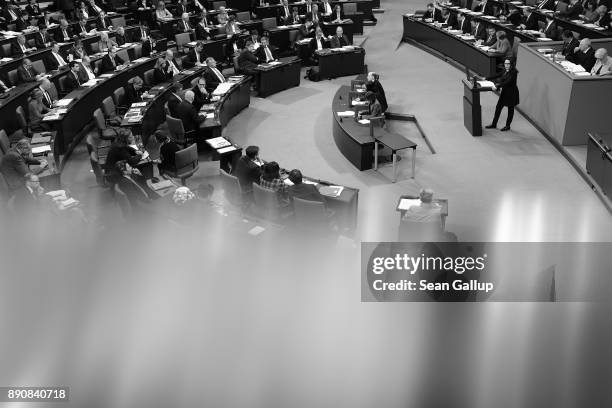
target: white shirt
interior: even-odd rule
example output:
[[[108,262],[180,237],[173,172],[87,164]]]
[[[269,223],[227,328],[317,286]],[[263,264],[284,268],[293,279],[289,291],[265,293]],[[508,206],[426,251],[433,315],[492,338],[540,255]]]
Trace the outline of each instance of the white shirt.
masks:
[[[332,11],[331,6],[329,2],[324,2],[323,4],[324,10],[324,14],[332,14]]]
[[[269,62],[274,60],[274,59],[271,53],[269,48],[267,47],[264,48],[264,49],[266,57],[266,62]]]
[[[66,65],[66,62],[60,54],[53,52],[52,53],[56,59],[59,64],[59,67],[62,67]]]
[[[219,79],[221,83],[222,82],[225,82],[225,78],[224,77],[219,70],[215,67],[216,68],[211,68],[211,69]]]
[[[81,63],[81,67],[86,73],[89,80],[94,79],[95,77],[94,73],[91,71],[90,67],[86,66],[85,65]]]
[[[319,50],[323,49],[323,45],[322,40],[321,38],[317,38],[316,40],[317,44],[317,50]]]
[[[173,62],[172,61],[168,61],[169,63],[169,67],[171,68],[174,75],[178,74],[180,72]]]

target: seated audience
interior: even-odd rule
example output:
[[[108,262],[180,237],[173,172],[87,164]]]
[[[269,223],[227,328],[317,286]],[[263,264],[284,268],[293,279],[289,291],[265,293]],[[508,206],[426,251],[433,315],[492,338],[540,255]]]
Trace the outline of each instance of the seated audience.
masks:
[[[163,1],[159,1],[157,5],[157,7],[155,11],[155,16],[157,20],[162,22],[169,19],[172,19],[173,17],[172,13],[166,9],[165,4]]]
[[[512,46],[509,41],[505,32],[503,31],[497,31],[496,34],[497,40],[494,47],[494,50],[499,53],[505,58],[513,58],[513,53]]]
[[[299,11],[297,7],[293,7],[291,16],[287,24],[290,25],[297,25],[302,24],[302,19],[300,15],[299,16]]]
[[[200,41],[198,41],[193,49],[190,50],[186,58],[183,63],[186,68],[197,67],[203,66],[205,64],[206,56],[203,51],[203,43]]]
[[[98,72],[97,68],[91,66],[91,61],[89,56],[85,55],[82,59],[80,63],[79,70],[79,77],[82,83],[86,82],[90,80],[95,79]]]
[[[574,50],[579,46],[579,42],[573,35],[572,31],[566,29],[562,31],[562,36],[563,44],[560,53],[569,60],[573,59]]]
[[[594,20],[593,23],[600,27],[610,29],[610,25],[611,19],[610,13],[608,13],[608,8],[606,5],[602,4],[602,5],[598,6],[596,12],[597,10],[597,16]]]
[[[175,153],[181,149],[178,144],[170,139],[164,132],[160,131],[156,131],[155,134],[156,139],[160,146],[159,149],[160,154],[159,155],[158,167],[160,175],[169,170],[174,170],[175,162]]]
[[[31,154],[31,148],[28,139],[20,139],[0,160],[0,172],[3,175],[9,191],[9,195],[13,195],[16,190],[25,186],[26,180],[26,176],[30,174],[38,174],[44,171],[48,165],[46,160],[38,160],[33,158]],[[28,166],[38,166],[32,169]]]
[[[21,66],[17,70],[17,75],[19,83],[24,83],[33,82],[37,81],[45,76],[45,73],[38,73],[34,67],[30,59],[24,58]]]
[[[477,20],[472,22],[473,26],[471,33],[477,41],[481,41],[485,39],[486,38],[486,34],[485,23],[480,20]]]
[[[538,31],[539,27],[537,15],[532,11],[535,10],[531,7],[527,7],[523,9],[524,17],[522,24],[519,25],[519,28],[526,30]]]
[[[313,56],[316,51],[325,49],[329,47],[328,43],[323,33],[323,30],[319,27],[317,27],[315,32],[315,36],[310,42],[310,48],[313,54]]]
[[[108,52],[102,59],[101,68],[101,72],[104,73],[114,72],[116,70],[122,68],[125,62],[122,58],[117,55],[115,48],[111,48]]]
[[[400,225],[400,238],[406,239],[427,240],[437,241],[444,236],[442,217],[442,207],[433,201],[434,192],[430,189],[422,189],[419,194],[420,204],[412,206],[402,214],[402,222]],[[406,224],[406,230],[401,228]]]
[[[81,17],[80,16],[79,23],[76,27],[76,32],[79,36],[84,37],[88,35],[90,31],[90,29],[87,22],[87,17]]]
[[[343,12],[340,4],[337,4],[335,7],[333,12],[330,18],[332,22],[337,23],[341,23],[344,19],[344,14]]]
[[[12,43],[11,48],[11,55],[15,57],[21,56],[25,54],[36,50],[36,47],[29,47],[26,43],[26,39],[23,34],[19,34],[16,39],[16,42]]]
[[[259,146],[248,146],[245,150],[245,155],[239,158],[232,174],[237,177],[244,192],[248,192],[252,191],[252,184],[254,183],[259,184],[262,173],[261,165],[262,165],[258,155],[259,153]]]
[[[69,61],[76,59],[82,59],[85,55],[86,57],[87,53],[83,45],[81,40],[77,37],[75,37],[74,41],[74,45],[72,46],[68,52],[67,57]]]
[[[43,95],[43,102],[48,108],[52,108],[56,101],[58,95],[52,95],[51,91],[53,87],[52,83],[46,78],[41,78],[40,81],[39,88]]]
[[[135,76],[129,80],[125,87],[125,91],[126,105],[129,106],[134,103],[142,101],[143,87],[143,80],[139,76]]]
[[[269,37],[265,36],[261,38],[261,47],[258,48],[255,54],[259,61],[264,62],[269,62],[273,61],[277,59],[274,53],[269,44]]]
[[[189,33],[193,31],[193,29],[190,22],[189,21],[189,15],[188,13],[184,13],[181,15],[181,19],[177,26],[178,28],[178,33]]]
[[[299,30],[297,40],[299,41],[308,38],[313,38],[315,34],[315,32],[312,21],[308,19],[297,29]]]
[[[255,56],[253,43],[248,42],[245,49],[242,52],[238,58],[238,64],[240,71],[246,74],[252,75],[256,75],[258,73],[255,69],[259,63],[259,59]]]
[[[233,15],[228,17],[228,21],[226,24],[225,29],[227,37],[234,36],[241,33],[241,30],[234,16]]]
[[[223,6],[221,6],[218,10],[217,18],[217,22],[218,24],[223,25],[227,24],[229,17],[225,7]]]
[[[176,112],[177,118],[181,120],[183,124],[184,131],[189,132],[198,130],[200,126],[206,119],[205,115],[200,115],[197,109],[193,106],[194,96],[194,92],[188,89],[184,94],[184,98],[178,105],[176,108]]]
[[[73,37],[73,33],[66,19],[61,19],[59,24],[60,26],[57,32],[56,33],[55,38],[57,42],[69,42],[71,41]]]
[[[603,48],[599,48],[595,53],[596,62],[591,70],[591,74],[600,76],[612,74],[612,58],[608,54],[607,49]]]
[[[277,21],[279,25],[285,25],[290,24],[291,14],[292,14],[288,3],[288,0],[281,0],[280,8],[279,6],[278,8]]]
[[[69,93],[73,90],[78,88],[81,84],[79,76],[79,63],[76,61],[72,61],[68,63],[70,69],[64,80],[65,92]]]
[[[336,29],[336,35],[329,38],[331,48],[339,48],[345,46],[350,45],[350,43],[347,36],[343,34],[343,29],[340,25]]]
[[[177,111],[178,105],[182,102],[183,98],[182,94],[183,88],[182,84],[177,81],[172,84],[171,91],[167,101],[168,110],[171,116],[178,118],[178,114]]]
[[[100,32],[100,38],[97,44],[99,52],[108,52],[108,50],[112,49],[112,48],[117,46],[116,42],[109,38],[108,33],[104,32]]]
[[[207,92],[212,93],[220,83],[226,82],[225,78],[221,72],[217,67],[216,60],[212,57],[208,57],[206,60],[206,64],[207,66],[204,70],[203,76],[206,81],[207,87]]]
[[[599,18],[599,14],[596,10],[596,4],[591,1],[586,1],[583,6],[583,12],[584,13],[579,16],[585,23],[593,23]]]
[[[53,42],[51,46],[51,51],[46,58],[45,65],[48,70],[53,71],[62,68],[67,67],[67,63],[63,56],[60,54],[60,50],[58,42]]]
[[[45,113],[49,112],[50,110],[43,102],[43,96],[42,92],[39,88],[35,88],[32,92],[30,100],[28,104],[28,110],[29,124],[31,129],[36,132],[49,130],[49,126],[41,121]]]
[[[299,169],[294,169],[289,172],[288,178],[294,184],[287,188],[287,192],[290,199],[297,198],[310,201],[325,202],[324,198],[315,186],[316,185],[303,183],[303,179],[302,174]]]

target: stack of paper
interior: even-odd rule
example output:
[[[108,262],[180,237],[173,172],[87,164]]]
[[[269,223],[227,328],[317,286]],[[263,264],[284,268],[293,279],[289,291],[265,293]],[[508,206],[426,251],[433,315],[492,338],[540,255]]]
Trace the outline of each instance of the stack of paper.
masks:
[[[51,151],[51,146],[48,144],[43,144],[45,145],[37,146],[32,146],[31,151],[33,155],[40,155]]]
[[[162,180],[157,183],[152,183],[151,186],[152,187],[154,191],[156,191],[172,187],[174,187],[174,183],[170,180]]]
[[[223,82],[225,83],[220,83],[217,87],[213,92],[213,95],[220,96],[218,95],[223,95],[229,91],[233,85],[232,83],[228,82]]]
[[[370,124],[370,120],[368,119],[360,119],[362,120],[358,120],[358,123],[365,125],[366,125]]]
[[[476,81],[480,88],[490,88],[494,87],[494,83],[491,81],[485,80]]]
[[[342,192],[344,188],[343,186],[323,186],[319,188],[319,192],[323,195],[331,197],[338,197]]]
[[[147,103],[145,102],[135,102],[137,103],[132,103],[131,107],[130,105],[130,110],[134,108],[145,107]]]
[[[232,146],[225,147],[217,150],[217,152],[220,154],[224,154],[233,151],[237,150],[237,148],[235,146],[231,145]]]
[[[51,121],[58,120],[60,119],[60,115],[55,113],[51,114],[48,114],[44,116],[43,121]]]
[[[535,40],[542,42],[551,41],[553,41],[553,40],[547,37],[539,37]]]
[[[65,107],[69,105],[73,100],[74,99],[61,99],[56,102],[56,106],[61,107]]]
[[[40,133],[38,134],[34,134],[30,142],[32,145],[44,143],[49,143],[51,140],[51,136],[44,133]]]
[[[76,206],[79,205],[79,201],[73,198],[69,198],[65,200],[60,202],[59,203],[58,208],[61,210],[65,210]]]
[[[53,190],[55,191],[50,191],[45,194],[55,200],[63,200],[67,199],[66,193],[65,190]]]
[[[82,84],[82,86],[87,87],[91,87],[96,85],[97,83],[96,79],[92,79]]]
[[[353,117],[355,115],[354,111],[348,110],[350,111],[337,112],[337,115],[340,117]]]
[[[402,198],[399,203],[397,209],[407,211],[410,207],[414,206],[418,206],[422,203],[420,199],[416,199]]]
[[[206,140],[206,141],[209,145],[215,149],[217,149],[225,147],[232,145],[231,144],[228,140],[223,137],[217,137],[210,139]]]

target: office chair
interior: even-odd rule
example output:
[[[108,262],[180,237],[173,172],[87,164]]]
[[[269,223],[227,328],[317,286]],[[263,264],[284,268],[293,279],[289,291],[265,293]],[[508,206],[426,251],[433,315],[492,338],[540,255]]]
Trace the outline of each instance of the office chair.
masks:
[[[324,202],[305,200],[298,198],[293,198],[293,205],[297,227],[306,230],[329,230],[331,226],[330,221],[333,213],[327,211]]]
[[[175,162],[174,169],[165,169],[164,174],[171,177],[181,179],[181,183],[184,187],[186,184],[186,179],[192,176],[199,169],[199,165],[197,148],[197,144],[191,144],[190,146],[175,153]]]
[[[263,187],[257,184],[253,184],[253,195],[254,205],[252,208],[255,214],[260,217],[270,220],[280,222],[292,215],[292,211],[290,207],[281,205],[279,201],[277,192]]]
[[[173,117],[169,115],[166,115],[166,121],[171,138],[179,145],[186,146],[191,143],[195,140],[196,132],[195,130],[185,132],[182,120]]]

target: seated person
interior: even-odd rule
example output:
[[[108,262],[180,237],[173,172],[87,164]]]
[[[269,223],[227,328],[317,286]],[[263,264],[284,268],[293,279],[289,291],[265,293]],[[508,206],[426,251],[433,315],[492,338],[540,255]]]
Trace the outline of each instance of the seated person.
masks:
[[[350,45],[350,43],[347,36],[343,34],[343,29],[340,25],[336,29],[336,35],[329,38],[331,48],[339,48],[345,46]]]
[[[207,90],[207,85],[204,76],[198,78],[196,85],[192,89],[194,96],[193,106],[199,111],[204,104],[210,103],[210,99],[211,95]]]
[[[155,17],[158,21],[162,22],[166,20],[172,19],[173,17],[172,13],[166,9],[165,4],[163,1],[159,1],[157,5],[157,7],[155,11]]]
[[[583,67],[589,73],[595,64],[595,52],[591,45],[591,41],[587,38],[583,38],[580,42],[578,47],[575,48],[572,57],[567,59],[574,63]]]
[[[117,46],[116,42],[115,42],[109,38],[108,33],[104,32],[103,32],[101,33],[100,34],[100,38],[97,44],[100,53],[101,52],[108,52],[108,50],[112,48]]]
[[[246,45],[246,48],[242,52],[238,58],[238,64],[240,71],[246,74],[252,75],[256,75],[258,73],[255,69],[259,63],[258,59],[254,53],[254,47],[253,43],[249,41]]]
[[[285,25],[290,24],[291,14],[291,10],[287,0],[282,0],[280,6],[279,8],[278,6],[278,12],[277,19],[278,25]]]
[[[380,102],[378,101],[376,93],[371,91],[367,91],[364,96],[365,100],[369,102],[368,110],[359,112],[359,116],[366,119],[375,118],[379,117],[384,116]]]
[[[422,189],[419,194],[421,204],[412,206],[402,214],[402,222],[409,222],[410,232],[413,238],[427,240],[435,239],[443,234],[442,221],[442,207],[433,201],[434,192],[430,189]],[[419,224],[421,227],[417,227]]]
[[[523,16],[520,10],[521,9],[513,8],[502,18],[500,18],[500,20],[508,22],[513,25],[517,27],[520,26],[523,20]]]
[[[183,99],[183,87],[181,82],[177,81],[172,84],[170,96],[169,94],[167,101],[168,111],[171,116],[178,118],[178,107]]]
[[[457,18],[457,22],[456,29],[460,30],[465,34],[469,34],[471,31],[471,24],[469,20],[465,15],[466,14],[459,12]]]
[[[25,176],[29,174],[39,174],[45,170],[48,166],[46,160],[37,160],[32,157],[30,144],[28,140],[24,138],[19,140],[0,160],[0,173],[3,175],[9,190],[9,195],[13,195],[16,190],[25,186],[26,181]],[[39,166],[31,170],[29,166]]]
[[[65,92],[69,93],[73,90],[79,88],[81,84],[79,76],[79,63],[73,60],[69,62],[69,67],[70,69],[64,80]]]
[[[136,76],[130,79],[125,87],[125,93],[126,105],[129,106],[134,103],[140,102],[142,101],[143,87],[143,80],[138,76]]]
[[[261,46],[257,50],[255,54],[259,61],[264,62],[269,62],[277,60],[276,56],[271,48],[269,44],[269,39],[266,35],[261,38]]]
[[[287,188],[287,192],[290,199],[298,198],[304,200],[312,201],[321,202],[325,203],[325,199],[318,190],[313,184],[307,184],[303,183],[303,179],[302,174],[299,169],[294,169],[289,172],[288,179],[294,184]]]
[[[31,60],[27,58],[23,58],[22,64],[17,70],[17,75],[19,83],[26,83],[33,82],[37,81],[45,76],[45,73],[38,73],[32,64]]]
[[[187,57],[183,63],[186,68],[197,67],[203,66],[205,64],[206,56],[203,51],[203,43],[200,41],[198,41],[193,49],[189,50]]]
[[[312,21],[308,19],[297,29],[299,30],[297,39],[298,41],[302,40],[306,38],[313,38],[315,34],[315,32]]]
[[[16,87],[14,86],[7,86],[4,82],[0,80],[0,94],[4,94],[4,93],[8,92],[14,88]]]
[[[367,76],[366,91],[369,91],[375,93],[377,99],[381,106],[382,112],[387,112],[388,106],[385,92],[383,87],[379,80],[380,77],[378,73],[374,72],[369,72]]]
[[[513,58],[513,53],[512,46],[509,41],[505,32],[503,31],[497,31],[496,36],[497,40],[494,47],[494,50],[499,53],[502,54],[503,58]]]
[[[333,12],[330,17],[332,22],[339,23],[340,23],[344,20],[344,16],[345,17],[340,4],[337,4],[335,7]]]
[[[181,20],[179,22],[177,26],[177,33],[189,33],[193,31],[193,27],[192,27],[190,22],[189,21],[189,14],[184,12],[181,16]]]
[[[539,31],[543,33],[545,37],[549,38],[555,41],[558,40],[559,33],[558,32],[557,26],[553,15],[547,14],[546,17],[546,22],[544,26],[544,28]]]
[[[156,83],[167,82],[171,80],[174,76],[180,72],[178,69],[173,57],[173,54],[171,50],[167,50],[166,53],[162,54],[158,59],[154,68],[154,79]]]
[[[254,29],[250,31],[250,37],[247,39],[254,43],[253,44],[256,50],[260,47],[261,43],[260,42],[260,38],[257,30],[255,29]]]
[[[85,55],[86,57],[87,53],[84,47],[80,38],[76,37],[74,39],[74,45],[69,49],[67,57],[69,61],[76,59],[82,59]]]
[[[160,175],[164,173],[167,170],[174,170],[175,162],[175,153],[181,149],[178,144],[170,139],[164,132],[158,130],[155,133],[155,137],[160,147],[159,153],[158,167]]]
[[[39,88],[35,88],[32,92],[30,100],[28,104],[28,114],[29,119],[30,127],[34,132],[45,131],[50,129],[51,127],[41,121],[45,113],[49,112],[50,110],[43,102],[43,96],[42,92]]]
[[[220,83],[226,82],[226,80],[222,73],[217,67],[216,60],[212,57],[208,57],[206,60],[206,68],[204,69],[203,76],[206,81],[207,87],[207,92],[212,93]]]
[[[52,108],[55,103],[57,99],[57,95],[52,95],[51,91],[54,85],[45,77],[40,79],[40,83],[39,88],[43,94],[43,102],[48,108]]]
[[[272,161],[272,162],[265,163],[262,167],[262,172],[259,183],[261,187],[277,192],[278,199],[280,204],[286,203],[288,198],[287,193],[287,186],[281,178],[280,173],[280,168],[277,162]]]
[[[78,8],[76,12],[77,18],[81,21],[86,21],[90,16],[89,8],[88,8],[87,4],[83,1],[81,1]]]
[[[563,44],[560,53],[567,59],[571,61],[573,57],[575,49],[579,46],[579,42],[573,35],[572,31],[566,29],[562,31],[562,36]]]
[[[205,115],[199,114],[198,110],[193,106],[194,96],[194,92],[190,90],[187,90],[184,95],[183,99],[176,108],[176,114],[177,118],[183,122],[183,126],[185,133],[198,130],[200,126],[206,119]]]
[[[187,0],[179,0],[177,5],[176,6],[175,13],[177,17],[181,17],[184,14],[189,14],[190,8],[188,4],[187,5]]]
[[[120,46],[125,44],[129,42],[126,35],[125,30],[123,26],[119,26],[116,30],[115,36],[115,40],[116,44]]]
[[[41,24],[40,26],[39,24],[39,32],[35,34],[34,39],[35,37],[35,43],[38,50],[43,49],[51,46],[51,44],[53,40],[52,38],[47,31],[47,27]]]
[[[76,27],[76,32],[79,36],[84,37],[88,35],[90,31],[87,21],[87,17],[86,17],[81,16],[79,20],[79,24]]]
[[[60,26],[55,35],[55,40],[58,42],[70,42],[74,36],[72,31],[68,23],[65,19],[61,19],[59,25],[60,23]]]
[[[108,52],[102,59],[101,68],[101,72],[104,73],[114,72],[116,70],[122,68],[125,61],[120,57],[116,53],[116,48],[111,48]]]
[[[98,18],[95,20],[96,26],[98,31],[103,31],[112,30],[112,26],[110,20],[106,15],[105,11],[100,11]]]
[[[596,62],[591,70],[591,74],[601,76],[608,75],[612,75],[612,58],[608,54],[607,49],[603,48],[599,48],[595,53]]]
[[[228,20],[225,27],[225,30],[228,37],[236,35],[241,33],[241,29],[240,29],[237,21],[234,15],[228,17]]]
[[[295,25],[302,24],[302,20],[299,14],[299,11],[297,7],[293,7],[291,16],[288,22],[287,21],[287,25]]]
[[[259,146],[248,146],[245,150],[245,155],[239,158],[233,171],[232,174],[238,178],[243,192],[248,192],[252,191],[252,184],[254,183],[259,184],[262,172],[261,166],[262,164],[259,158]]]
[[[22,12],[22,14],[19,14],[17,19],[13,23],[16,27],[16,31],[22,31],[26,29],[31,25],[29,20],[29,16],[26,12]]]
[[[229,18],[228,14],[225,7],[224,6],[220,6],[218,10],[217,19],[218,24],[223,25],[224,25],[228,22]]]
[[[98,72],[97,68],[91,66],[91,60],[89,56],[85,55],[82,59],[79,65],[79,78],[82,84],[83,83],[93,79],[97,76]]]
[[[211,30],[210,26],[211,24],[208,20],[204,9],[198,23],[195,28],[196,40],[208,40],[211,38],[210,31]]]
[[[596,10],[597,12],[597,18],[592,22],[595,24],[600,27],[611,29],[610,25],[611,19],[610,13],[608,13],[608,7],[603,4],[598,6]]]
[[[532,11],[535,10],[531,7],[527,7],[523,9],[524,17],[523,22],[519,26],[520,29],[538,31],[539,27],[537,15]]]
[[[25,8],[25,10],[30,16],[35,17],[42,16],[42,13],[37,1],[38,0],[28,0],[28,4]]]
[[[312,12],[307,13],[306,15],[306,19],[308,19],[312,21],[314,26],[318,27],[321,22],[322,18],[321,14],[318,10],[318,5],[316,4],[312,4]]]
[[[17,57],[36,50],[36,47],[29,47],[26,43],[26,38],[22,33],[17,36],[16,42],[12,43],[11,48],[11,55]]]
[[[63,56],[60,54],[60,50],[58,42],[53,42],[51,46],[51,52],[47,56],[45,60],[44,64],[49,71],[52,71],[67,67],[67,63]]]
[[[105,164],[105,169],[107,170],[110,180],[114,182],[124,174],[117,168],[116,164],[121,161],[126,162],[133,167],[137,167],[141,160],[142,154],[135,149],[134,150],[135,140],[130,130],[122,128],[117,128],[117,134],[108,152]]]
[[[594,2],[590,1],[586,1],[584,5],[583,13],[579,17],[586,23],[593,23],[599,18],[599,14],[596,10],[596,5]]]
[[[473,27],[471,32],[474,37],[477,41],[481,41],[485,40],[486,36],[486,34],[485,23],[479,19],[478,20],[474,19],[472,22]]]
[[[442,13],[439,9],[435,8],[433,3],[428,3],[427,6],[427,10],[424,14],[422,18],[424,20],[430,20],[436,22],[440,22],[440,23],[444,22],[443,18]]]
[[[310,48],[314,56],[316,51],[322,50],[328,48],[330,48],[321,28],[317,27],[315,32],[315,36],[310,42]]]
[[[496,30],[494,26],[488,26],[486,29],[487,34],[485,39],[483,43],[483,45],[491,47],[493,47],[497,41]]]
[[[565,10],[561,9],[558,13],[558,16],[566,18],[572,20],[579,19],[579,18],[583,11],[583,6],[579,0],[570,0],[570,4]]]

